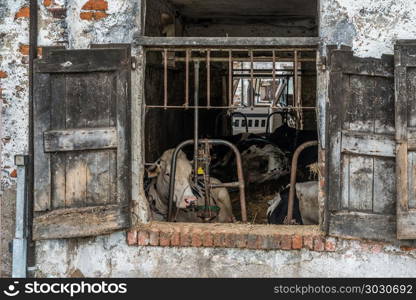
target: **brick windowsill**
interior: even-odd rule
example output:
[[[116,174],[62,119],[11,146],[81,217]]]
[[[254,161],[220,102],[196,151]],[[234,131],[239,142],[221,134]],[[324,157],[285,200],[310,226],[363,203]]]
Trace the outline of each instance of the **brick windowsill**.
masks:
[[[318,226],[300,226],[266,225],[228,224],[170,223],[163,222],[150,222],[152,223],[142,225],[135,229],[129,231],[127,237],[128,245],[174,247],[207,247],[230,248],[241,248],[265,250],[295,250],[306,249],[316,251],[335,251],[334,239],[326,239],[320,231]]]

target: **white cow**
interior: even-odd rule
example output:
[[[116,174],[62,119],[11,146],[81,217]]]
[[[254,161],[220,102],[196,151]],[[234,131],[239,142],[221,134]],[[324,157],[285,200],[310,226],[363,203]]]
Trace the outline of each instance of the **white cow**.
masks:
[[[188,209],[194,206],[201,206],[205,205],[204,201],[197,198],[192,191],[190,183],[192,171],[192,166],[184,152],[180,151],[177,158],[176,176],[173,202],[175,207],[172,213],[176,216],[174,221],[183,222],[204,222],[199,218],[194,210]],[[169,191],[169,187],[171,168],[171,162],[174,150],[173,148],[164,152],[161,157],[152,168],[148,169],[148,175],[152,180],[148,192],[148,200],[151,208],[153,220],[166,221],[168,212]],[[229,194],[226,188],[211,189],[212,198],[215,200],[215,205],[220,208],[218,215],[212,222],[221,222],[219,223],[233,222],[234,218],[232,212],[232,207]],[[218,184],[222,182],[214,178],[211,178],[211,183]]]

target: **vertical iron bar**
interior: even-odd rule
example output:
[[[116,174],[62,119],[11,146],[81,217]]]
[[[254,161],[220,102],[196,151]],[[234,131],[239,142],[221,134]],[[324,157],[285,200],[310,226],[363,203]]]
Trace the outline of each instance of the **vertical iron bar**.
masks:
[[[194,86],[194,107],[195,105],[194,112],[194,177],[195,185],[197,185],[198,175],[197,177],[198,165],[198,137],[199,129],[198,127],[199,119],[199,72],[200,62],[198,60],[194,62],[194,81],[195,79]]]
[[[272,70],[273,84],[272,92],[273,98],[272,108],[276,107],[276,106],[278,99],[273,99],[276,97],[277,86],[276,85],[276,65],[275,67],[276,61],[276,55],[275,50],[272,50],[272,54],[273,66]]]
[[[298,52],[296,49],[294,52],[294,70],[293,89],[293,96],[294,94],[293,101],[293,105],[296,109],[298,106]],[[296,114],[297,118],[296,123],[296,128],[299,129],[298,110],[296,110]]]
[[[164,51],[164,107],[165,111],[167,109],[168,101],[168,51],[166,48]]]
[[[233,97],[232,93],[233,89],[233,67],[232,54],[232,50],[229,50],[229,105],[230,107],[233,106]]]
[[[188,48],[186,51],[186,57],[185,62],[186,66],[185,77],[185,107],[188,108],[189,104],[189,65],[190,53]]]
[[[208,48],[207,53],[207,60],[206,64],[207,72],[207,105],[208,109],[210,108],[211,104],[211,79],[210,60],[210,51]]]
[[[250,68],[251,86],[252,90],[251,88],[251,109],[253,109],[255,105],[255,94],[254,77],[254,63],[253,50],[250,50],[250,64],[251,64]]]

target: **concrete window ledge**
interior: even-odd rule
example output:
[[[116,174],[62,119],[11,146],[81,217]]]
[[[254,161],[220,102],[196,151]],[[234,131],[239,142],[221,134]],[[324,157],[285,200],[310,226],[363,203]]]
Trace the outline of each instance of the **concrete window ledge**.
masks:
[[[208,247],[231,248],[240,248],[268,250],[280,249],[281,250],[295,250],[306,249],[314,251],[336,251],[336,239],[328,237],[324,237],[317,226],[300,226],[266,225],[228,224],[202,224],[153,222],[151,223],[142,225],[137,228],[130,230],[127,235],[127,243],[132,246],[136,245],[141,246],[184,247]]]

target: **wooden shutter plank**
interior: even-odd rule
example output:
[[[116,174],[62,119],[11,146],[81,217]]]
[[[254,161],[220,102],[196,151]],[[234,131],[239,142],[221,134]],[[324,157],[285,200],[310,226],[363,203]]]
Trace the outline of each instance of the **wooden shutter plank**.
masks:
[[[49,213],[39,216],[34,219],[33,238],[35,240],[49,239],[70,238],[86,236],[92,236],[105,234],[120,228],[124,228],[128,226],[128,219],[126,219],[127,207],[118,205],[104,205],[106,206],[101,206],[78,208],[71,208],[55,210]]]
[[[36,77],[52,77],[53,92],[41,98],[51,104],[43,107],[45,114],[51,117],[49,126],[43,126],[39,131],[39,144],[34,153],[50,158],[51,168],[48,174],[52,181],[50,201],[53,205],[39,210],[34,221],[34,239],[78,237],[96,235],[127,227],[129,221],[128,210],[129,200],[130,170],[129,113],[130,63],[129,50],[120,49],[62,50],[50,49],[46,58],[35,62],[40,73],[36,73]],[[74,67],[63,67],[69,60]],[[39,119],[35,118],[35,124]]]
[[[46,152],[52,152],[75,151],[83,150],[106,149],[113,149],[117,148],[117,130],[113,127],[107,127],[105,128],[77,129],[55,130],[44,132],[44,146]]]
[[[372,211],[373,189],[373,158],[366,156],[350,156],[350,165],[349,169],[350,175],[350,183],[349,187],[350,191],[349,208],[350,210],[365,211]]]
[[[129,197],[129,189],[130,185],[129,167],[128,163],[130,155],[129,143],[127,138],[130,132],[127,127],[128,117],[128,113],[126,109],[128,105],[127,101],[129,97],[128,94],[128,75],[126,71],[122,71],[118,73],[116,80],[117,88],[117,134],[118,138],[117,165],[117,201],[121,202]],[[126,184],[127,181],[129,184]]]
[[[415,94],[416,90],[416,60],[414,57],[416,54],[416,44],[413,43],[398,41],[395,46],[395,71],[396,105],[395,109],[397,153],[396,161],[397,183],[397,202],[396,206],[397,224],[397,239],[416,239],[416,209],[415,211],[416,201],[415,197],[416,191],[416,184],[415,180],[416,174],[415,166],[416,154],[415,136],[416,116],[416,98]]]
[[[65,190],[66,172],[65,165],[66,157],[66,153],[50,153],[51,167],[51,201],[53,209],[61,208],[65,208]],[[65,129],[66,127],[66,85],[66,77],[64,74],[59,76],[53,75],[51,76],[53,88],[51,92],[51,128],[60,129]]]
[[[349,238],[360,238],[377,240],[381,240],[395,235],[396,219],[394,215],[389,215],[366,213],[341,212],[343,211],[330,215],[329,221],[331,230],[331,235]]]
[[[394,215],[395,213],[396,186],[395,167],[395,158],[386,158],[378,157],[374,159],[374,190],[373,211],[374,213],[383,214],[387,214]]]
[[[341,151],[346,153],[368,155],[374,156],[391,157],[395,157],[395,141],[394,136],[386,135],[375,134],[355,132],[347,131],[343,131],[342,136],[342,147]]]
[[[395,225],[393,208],[395,191],[394,160],[396,148],[394,136],[394,117],[392,113],[394,109],[393,88],[393,64],[390,57],[384,57],[380,59],[355,57],[349,50],[332,50],[329,68],[329,118],[328,154],[327,159],[328,167],[328,232],[333,235],[392,241],[395,237],[394,233]]]
[[[36,121],[34,125],[34,148],[38,150],[43,149],[43,132],[50,129],[50,95],[51,91],[50,84],[50,74],[41,74],[35,76],[34,105],[34,117]],[[34,169],[36,173],[34,180],[34,211],[42,211],[50,209],[51,205],[51,188],[50,167],[49,154],[45,153],[42,151],[35,151],[34,156]]]

